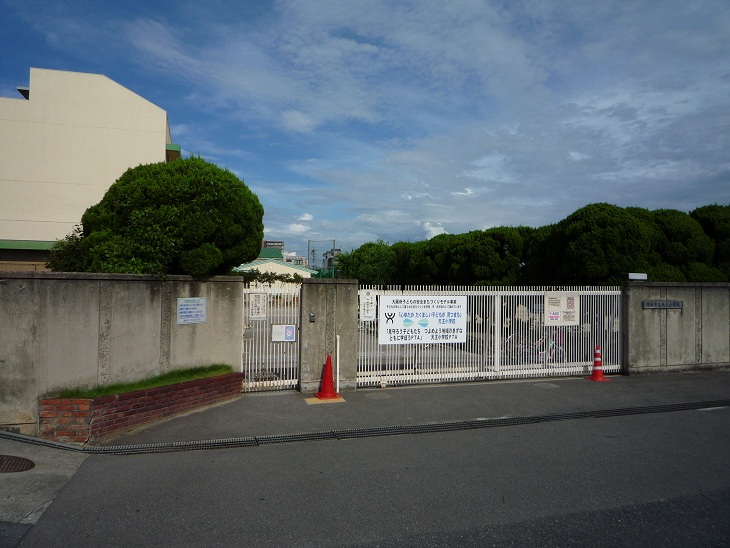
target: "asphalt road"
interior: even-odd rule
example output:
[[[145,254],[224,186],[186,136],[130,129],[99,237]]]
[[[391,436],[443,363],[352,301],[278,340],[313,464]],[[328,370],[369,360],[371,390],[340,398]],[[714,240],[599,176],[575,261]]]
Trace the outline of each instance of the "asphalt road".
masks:
[[[124,456],[90,455],[23,539],[20,546],[596,546],[729,546],[730,538],[730,408],[721,408],[563,421],[459,431],[289,443],[239,448]]]

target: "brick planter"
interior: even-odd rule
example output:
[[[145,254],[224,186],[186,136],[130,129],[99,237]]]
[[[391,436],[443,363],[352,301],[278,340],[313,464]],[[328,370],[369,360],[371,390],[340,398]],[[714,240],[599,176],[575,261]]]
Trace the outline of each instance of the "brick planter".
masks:
[[[69,443],[83,443],[100,439],[116,431],[132,427],[235,398],[240,395],[243,375],[239,372],[121,394],[105,396],[91,399],[67,398],[49,398],[40,400],[39,431],[42,438]]]

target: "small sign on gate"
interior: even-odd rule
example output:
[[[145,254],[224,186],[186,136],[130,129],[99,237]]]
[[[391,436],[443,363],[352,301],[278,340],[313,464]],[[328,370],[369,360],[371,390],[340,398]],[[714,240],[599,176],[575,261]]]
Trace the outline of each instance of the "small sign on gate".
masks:
[[[579,295],[575,293],[557,292],[546,292],[544,298],[544,309],[545,313],[544,320],[544,325],[574,326],[578,325],[580,314],[579,306],[580,300]]]
[[[360,293],[360,322],[374,321],[377,319],[376,292],[372,290],[367,290]]]
[[[249,309],[250,311],[249,318],[252,320],[263,320],[267,319],[268,309],[268,295],[265,293],[250,293],[250,305]]]
[[[296,325],[272,325],[272,342],[296,342]]]

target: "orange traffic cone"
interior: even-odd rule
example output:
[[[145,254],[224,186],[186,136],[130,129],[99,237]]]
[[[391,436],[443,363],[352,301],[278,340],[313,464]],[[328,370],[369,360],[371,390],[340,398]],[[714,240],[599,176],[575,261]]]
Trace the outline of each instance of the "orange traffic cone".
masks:
[[[607,382],[611,379],[604,377],[600,346],[598,344],[595,350],[594,357],[594,361],[592,373],[591,377],[587,377],[587,381],[588,380],[599,382]]]
[[[319,399],[335,399],[342,397],[335,391],[333,377],[331,354],[327,358],[323,374],[320,391],[314,395]]]

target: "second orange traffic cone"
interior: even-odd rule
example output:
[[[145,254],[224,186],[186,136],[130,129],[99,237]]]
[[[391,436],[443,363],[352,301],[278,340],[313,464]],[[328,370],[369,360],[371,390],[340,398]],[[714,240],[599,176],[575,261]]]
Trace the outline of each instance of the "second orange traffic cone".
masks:
[[[335,399],[342,397],[335,391],[333,377],[332,364],[331,355],[328,354],[322,378],[320,391],[314,395],[319,399]]]

